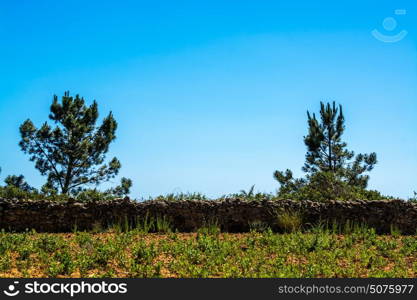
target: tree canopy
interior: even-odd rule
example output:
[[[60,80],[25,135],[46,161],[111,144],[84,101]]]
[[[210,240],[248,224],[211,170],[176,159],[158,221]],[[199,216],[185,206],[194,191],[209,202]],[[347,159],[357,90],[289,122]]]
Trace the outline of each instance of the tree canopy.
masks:
[[[6,187],[8,187],[8,186],[17,188],[25,192],[31,192],[35,191],[35,188],[31,187],[25,180],[23,175],[18,175],[20,176],[14,175],[8,175],[4,181],[6,183]]]

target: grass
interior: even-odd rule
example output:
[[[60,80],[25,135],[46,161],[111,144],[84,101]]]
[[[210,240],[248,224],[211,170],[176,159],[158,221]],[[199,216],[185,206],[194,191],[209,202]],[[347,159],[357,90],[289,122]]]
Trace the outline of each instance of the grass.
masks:
[[[93,233],[79,232],[64,234],[52,234],[31,232],[21,233],[0,233],[0,277],[174,277],[185,278],[218,277],[222,278],[241,277],[294,277],[298,278],[315,277],[417,277],[417,236],[402,236],[394,230],[393,235],[377,235],[374,230],[359,226],[346,228],[350,233],[340,234],[340,229],[326,227],[317,227],[307,232],[294,231],[290,233],[277,234],[267,230],[254,230],[249,233],[239,234],[221,233],[213,223],[195,233],[172,233],[166,222],[162,220],[160,225],[162,233],[147,233],[143,228],[121,231],[116,228],[102,232]]]
[[[278,227],[285,231],[286,232],[291,232],[298,231],[302,228],[303,220],[302,213],[299,211],[294,211],[286,210],[288,211],[283,211],[278,213],[277,217],[277,221]]]

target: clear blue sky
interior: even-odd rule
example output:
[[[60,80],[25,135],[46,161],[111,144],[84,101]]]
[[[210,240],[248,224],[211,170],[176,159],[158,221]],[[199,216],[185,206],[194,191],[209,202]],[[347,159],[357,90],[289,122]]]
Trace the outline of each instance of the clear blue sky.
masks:
[[[116,154],[123,164],[121,175],[132,178],[134,185],[132,196],[138,198],[174,192],[203,192],[212,197],[234,192],[255,184],[258,191],[273,192],[279,187],[272,177],[273,170],[290,168],[300,177],[306,149],[302,139],[306,132],[306,110],[318,111],[320,100],[334,100],[344,105],[347,125],[345,137],[350,149],[360,152],[377,152],[379,163],[371,175],[370,187],[391,195],[407,198],[417,189],[417,5],[415,1],[271,1],[2,1],[0,5],[0,132],[1,144],[0,151],[1,181],[7,174],[24,174],[30,184],[39,187],[45,181],[18,147],[18,127],[28,117],[38,125],[46,120],[53,94],[62,95],[65,90],[84,96],[88,102],[97,99],[102,117],[112,110],[119,123],[117,138],[108,157]],[[370,32],[375,29],[386,36],[395,36],[405,29],[408,35],[396,43],[386,43],[376,39]],[[395,14],[395,9],[406,9],[406,14]]]

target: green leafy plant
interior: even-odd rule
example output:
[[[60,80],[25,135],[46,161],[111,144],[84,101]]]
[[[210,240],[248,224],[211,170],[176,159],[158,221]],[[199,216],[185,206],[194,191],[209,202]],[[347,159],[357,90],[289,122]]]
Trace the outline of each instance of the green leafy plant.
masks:
[[[258,232],[260,233],[268,231],[270,228],[268,224],[264,222],[258,220],[249,223],[249,228],[251,232]]]
[[[340,224],[336,227],[322,223],[302,231],[292,230],[294,226],[288,226],[289,231],[281,235],[268,230],[261,232],[257,231],[241,234],[199,232],[195,234],[184,234],[178,233],[138,235],[136,229],[123,232],[109,232],[97,233],[81,232],[60,234],[26,233],[12,233],[0,232],[0,277],[12,276],[21,277],[87,277],[102,278],[107,276],[116,277],[133,277],[228,278],[232,277],[259,278],[295,277],[299,278],[320,277],[417,277],[417,265],[414,261],[417,247],[416,236],[404,236],[396,232],[392,235],[376,235],[375,230],[357,222],[350,221],[346,224]]]
[[[277,217],[277,224],[279,228],[285,232],[294,232],[299,231],[302,227],[303,223],[303,219],[302,214],[300,211],[292,210],[286,210],[278,212]]]
[[[221,233],[221,229],[217,219],[210,219],[209,221],[205,221],[203,226],[202,227],[198,229],[197,233],[202,234],[217,235]]]
[[[199,201],[204,200],[208,200],[208,198],[204,195],[200,193],[169,193],[171,194],[157,196],[153,199],[148,199],[150,200],[163,201],[191,201],[195,200]]]

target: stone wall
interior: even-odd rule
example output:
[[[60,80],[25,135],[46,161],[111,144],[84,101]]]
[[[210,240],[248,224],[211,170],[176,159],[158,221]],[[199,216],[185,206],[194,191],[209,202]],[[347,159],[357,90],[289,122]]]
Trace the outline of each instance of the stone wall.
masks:
[[[278,217],[280,211],[297,211],[301,213],[304,225],[308,226],[320,222],[332,222],[336,221],[343,225],[347,220],[369,225],[381,233],[388,233],[393,225],[405,234],[415,234],[417,227],[417,204],[399,200],[333,202],[321,203],[309,201],[296,202],[287,200],[277,201],[248,202],[237,199],[228,199],[220,201],[181,201],[175,202],[157,201],[135,202],[128,199],[121,199],[107,202],[97,203],[56,202],[0,199],[0,228],[9,231],[24,231],[30,229],[34,229],[39,232],[70,232],[75,229],[82,230],[89,230],[98,226],[104,228],[109,225],[126,221],[133,225],[137,221],[165,216],[171,223],[173,228],[183,232],[193,231],[205,225],[215,222],[225,231],[234,232],[244,232],[250,229],[251,224],[266,224],[275,230],[279,230]]]

